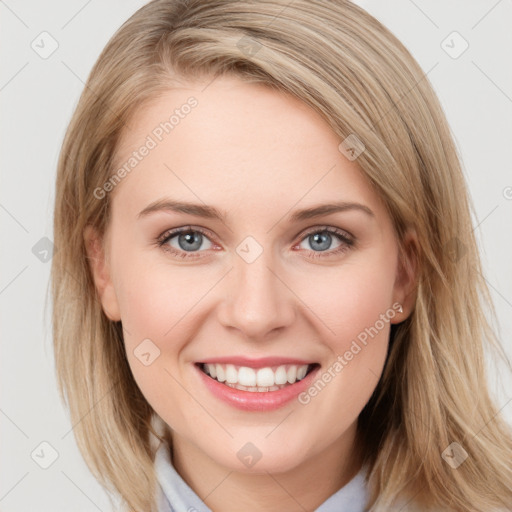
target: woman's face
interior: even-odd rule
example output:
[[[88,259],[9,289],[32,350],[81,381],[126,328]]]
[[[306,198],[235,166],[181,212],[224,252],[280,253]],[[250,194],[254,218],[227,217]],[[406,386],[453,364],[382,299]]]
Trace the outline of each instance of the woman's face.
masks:
[[[323,453],[342,450],[353,443],[357,418],[376,387],[385,361],[391,323],[401,322],[407,316],[406,281],[399,272],[398,249],[391,220],[384,205],[358,169],[357,160],[351,160],[338,148],[342,141],[313,110],[290,96],[224,76],[207,86],[191,84],[163,95],[136,113],[121,142],[117,157],[118,169],[126,163],[124,176],[114,190],[104,187],[112,196],[112,215],[105,240],[107,266],[95,266],[95,278],[107,317],[122,321],[127,357],[135,380],[149,403],[182,442],[224,467],[242,471],[288,471]],[[244,384],[252,390],[239,390],[206,376],[198,363],[211,362],[214,375]],[[313,371],[294,384],[296,371],[302,376],[305,364]],[[397,303],[404,304],[404,313],[399,313]]]

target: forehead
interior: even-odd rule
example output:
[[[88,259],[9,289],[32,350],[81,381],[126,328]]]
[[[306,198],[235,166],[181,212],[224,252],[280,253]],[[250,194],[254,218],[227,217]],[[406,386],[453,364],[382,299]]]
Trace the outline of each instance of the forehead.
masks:
[[[127,200],[141,209],[150,202],[167,194],[179,199],[218,205],[223,209],[257,206],[263,204],[289,208],[299,201],[315,202],[322,201],[356,200],[374,203],[377,199],[356,162],[348,160],[338,149],[341,139],[312,108],[287,93],[271,89],[261,84],[248,83],[232,77],[218,77],[212,83],[189,84],[167,91],[146,104],[135,113],[123,135],[117,151],[116,167],[125,166],[129,171],[114,191],[120,202]],[[142,151],[143,146],[151,149]]]

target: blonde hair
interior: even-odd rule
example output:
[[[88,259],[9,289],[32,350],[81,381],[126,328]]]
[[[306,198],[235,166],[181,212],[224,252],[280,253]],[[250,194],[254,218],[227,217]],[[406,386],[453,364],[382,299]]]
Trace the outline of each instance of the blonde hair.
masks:
[[[154,0],[135,13],[112,37],[92,70],[65,137],[57,170],[54,228],[56,251],[52,264],[53,332],[60,392],[69,407],[77,443],[95,477],[133,511],[155,511],[154,439],[165,440],[152,424],[156,415],[134,382],[125,354],[121,322],[109,321],[101,307],[89,268],[83,230],[90,224],[102,234],[109,222],[111,196],[98,200],[93,191],[104,184],[114,172],[117,144],[140,106],[182,79],[194,81],[228,74],[292,94],[317,111],[342,140],[353,134],[366,147],[357,159],[361,171],[384,200],[394,224],[401,248],[407,228],[413,227],[419,239],[415,256],[419,268],[414,310],[404,322],[393,326],[385,369],[373,395],[359,417],[358,426],[369,471],[370,511],[384,511],[399,498],[411,499],[425,510],[486,511],[512,503],[512,434],[489,395],[483,350],[488,346],[507,359],[486,315],[485,304],[494,312],[482,271],[471,220],[472,209],[457,152],[440,104],[424,72],[393,34],[364,10],[346,0]],[[455,470],[443,460],[441,453],[453,442],[459,442],[469,457]]]

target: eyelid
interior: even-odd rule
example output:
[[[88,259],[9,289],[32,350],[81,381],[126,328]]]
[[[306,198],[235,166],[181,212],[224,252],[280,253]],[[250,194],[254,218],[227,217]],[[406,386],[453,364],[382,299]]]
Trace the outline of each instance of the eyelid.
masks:
[[[169,238],[183,233],[194,232],[198,232],[210,238],[215,238],[211,232],[207,229],[191,225],[184,225],[186,226],[181,226],[177,228],[172,228],[165,231],[156,238],[157,242],[164,241]]]
[[[340,236],[344,236],[348,240],[355,241],[355,237],[349,232],[343,229],[328,225],[320,225],[309,228],[305,231],[301,232],[301,241],[307,236],[313,233],[327,231],[327,232],[336,234]]]

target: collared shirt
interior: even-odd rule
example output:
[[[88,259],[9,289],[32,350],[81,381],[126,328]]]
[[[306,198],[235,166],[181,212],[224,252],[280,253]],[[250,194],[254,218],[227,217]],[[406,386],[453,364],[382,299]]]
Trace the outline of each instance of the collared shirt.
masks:
[[[169,448],[166,443],[162,443],[157,450],[155,458],[155,467],[158,483],[158,512],[212,512],[176,471],[171,461]],[[364,466],[348,483],[332,495],[314,511],[317,512],[363,512],[368,498],[368,494],[365,481],[365,471]]]

